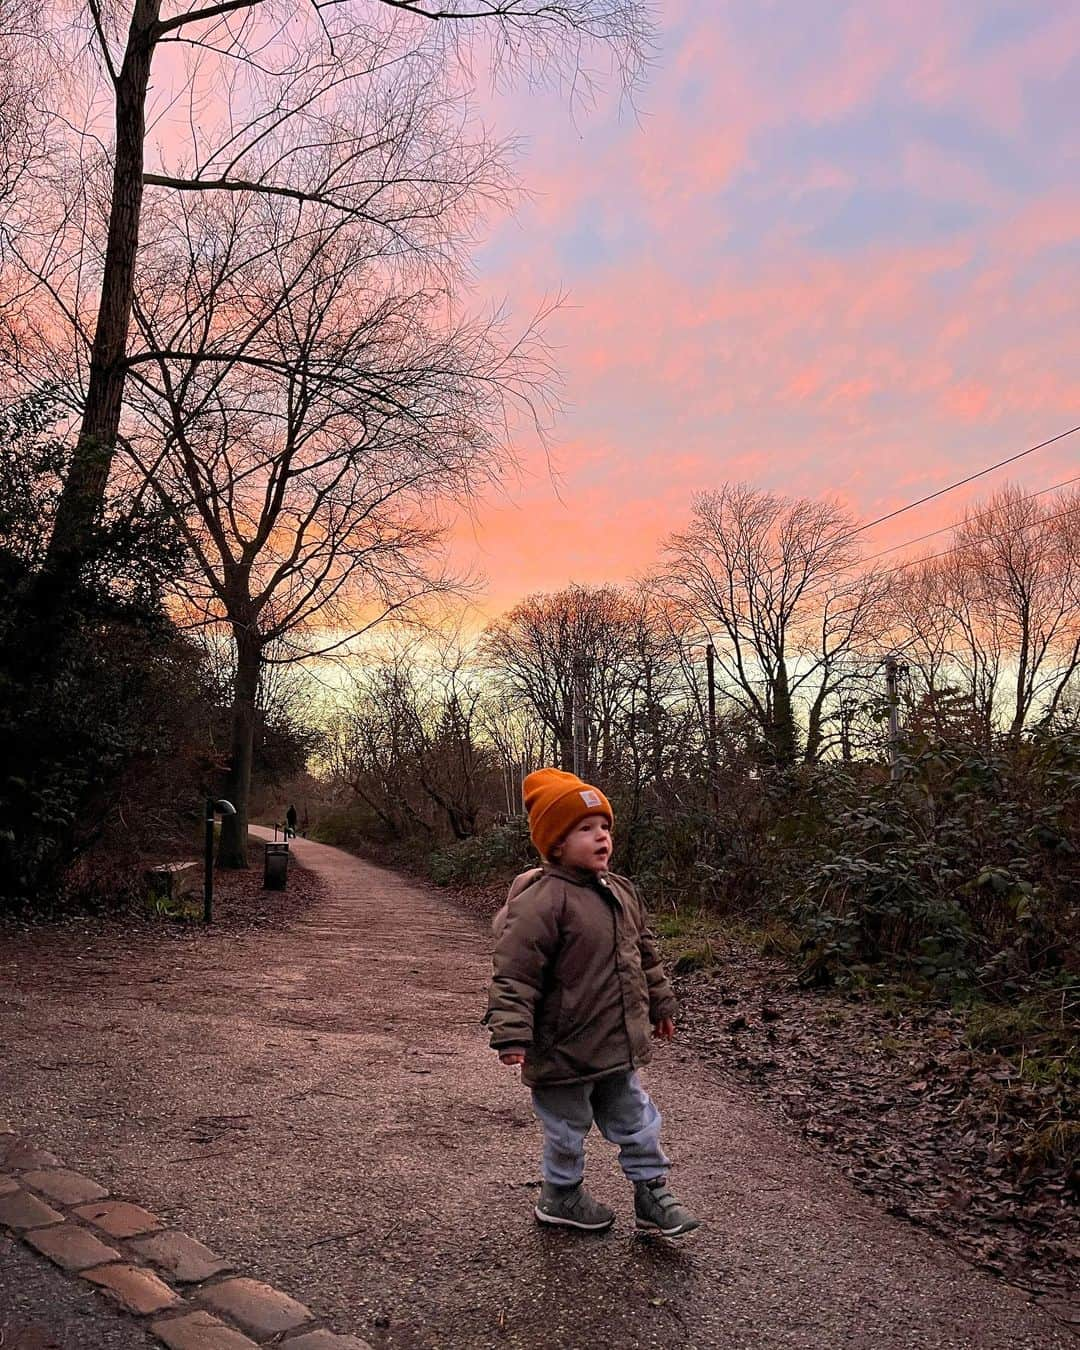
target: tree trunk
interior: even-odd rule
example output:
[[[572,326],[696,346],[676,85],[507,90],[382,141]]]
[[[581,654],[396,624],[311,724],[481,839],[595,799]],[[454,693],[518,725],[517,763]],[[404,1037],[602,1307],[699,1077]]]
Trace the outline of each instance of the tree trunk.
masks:
[[[816,764],[821,757],[824,734],[823,718],[825,701],[831,690],[828,681],[827,671],[823,676],[821,685],[810,707],[807,722],[807,733],[803,756],[804,762],[808,764]],[[844,760],[850,760],[850,748],[847,738],[847,733],[841,713],[841,731],[842,743],[845,747]]]
[[[1013,716],[1009,734],[1012,739],[1018,738],[1022,732],[1030,701],[1028,689],[1031,677],[1029,672],[1031,624],[1026,605],[1022,606],[1021,623],[1021,641],[1018,662],[1016,695]]]
[[[146,99],[161,0],[136,0],[123,63],[116,82],[116,131],[114,167],[107,244],[96,325],[90,360],[88,388],[83,420],[70,469],[59,500],[46,563],[47,573],[71,576],[77,571],[90,531],[101,512],[119,429],[126,375],[126,349],[133,298],[142,205]]]
[[[788,677],[785,660],[781,657],[777,662],[772,692],[772,717],[768,732],[769,745],[775,764],[786,767],[795,764],[798,752],[798,738],[794,720]]]
[[[217,862],[220,867],[228,869],[242,869],[248,866],[247,843],[249,807],[252,773],[254,733],[259,680],[261,668],[262,644],[252,626],[234,625],[234,633],[237,655],[232,712],[231,758],[225,795],[236,809],[236,815],[223,817]]]

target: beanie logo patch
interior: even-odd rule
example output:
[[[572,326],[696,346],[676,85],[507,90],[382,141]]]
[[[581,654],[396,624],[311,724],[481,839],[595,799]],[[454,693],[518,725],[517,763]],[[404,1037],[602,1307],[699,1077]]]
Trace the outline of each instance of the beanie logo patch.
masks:
[[[601,799],[599,794],[595,791],[590,789],[580,791],[580,795],[585,805],[592,807],[597,807],[601,806]]]

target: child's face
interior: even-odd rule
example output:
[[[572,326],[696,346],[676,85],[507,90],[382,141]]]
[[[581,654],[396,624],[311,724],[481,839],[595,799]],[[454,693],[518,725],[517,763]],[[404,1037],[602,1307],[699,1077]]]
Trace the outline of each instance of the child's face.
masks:
[[[553,851],[553,858],[563,866],[575,867],[601,873],[605,871],[613,849],[612,834],[607,817],[603,815],[590,815],[578,823]]]

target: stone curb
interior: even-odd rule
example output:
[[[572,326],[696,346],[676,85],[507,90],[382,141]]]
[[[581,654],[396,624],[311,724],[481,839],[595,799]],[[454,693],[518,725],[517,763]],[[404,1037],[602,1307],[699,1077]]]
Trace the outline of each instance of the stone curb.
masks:
[[[292,1350],[372,1350],[367,1340],[334,1332],[306,1306],[268,1284],[233,1273],[232,1266],[193,1238],[166,1223],[137,1204],[114,1197],[92,1179],[66,1168],[60,1159],[24,1140],[7,1120],[0,1120],[0,1226],[54,1263],[71,1278],[84,1281],[137,1320],[169,1350],[250,1350],[269,1345]]]

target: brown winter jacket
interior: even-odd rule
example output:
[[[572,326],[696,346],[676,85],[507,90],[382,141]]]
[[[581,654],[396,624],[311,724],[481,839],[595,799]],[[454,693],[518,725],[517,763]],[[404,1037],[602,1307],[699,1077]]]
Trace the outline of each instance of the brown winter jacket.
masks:
[[[505,908],[495,919],[494,972],[484,1021],[490,1028],[493,1049],[521,1049],[526,1055],[522,1078],[531,1087],[580,1082],[635,1068],[652,1060],[651,1026],[675,1015],[675,1000],[667,980],[638,894],[630,881],[610,873],[601,877],[549,864],[539,873],[517,879]]]

